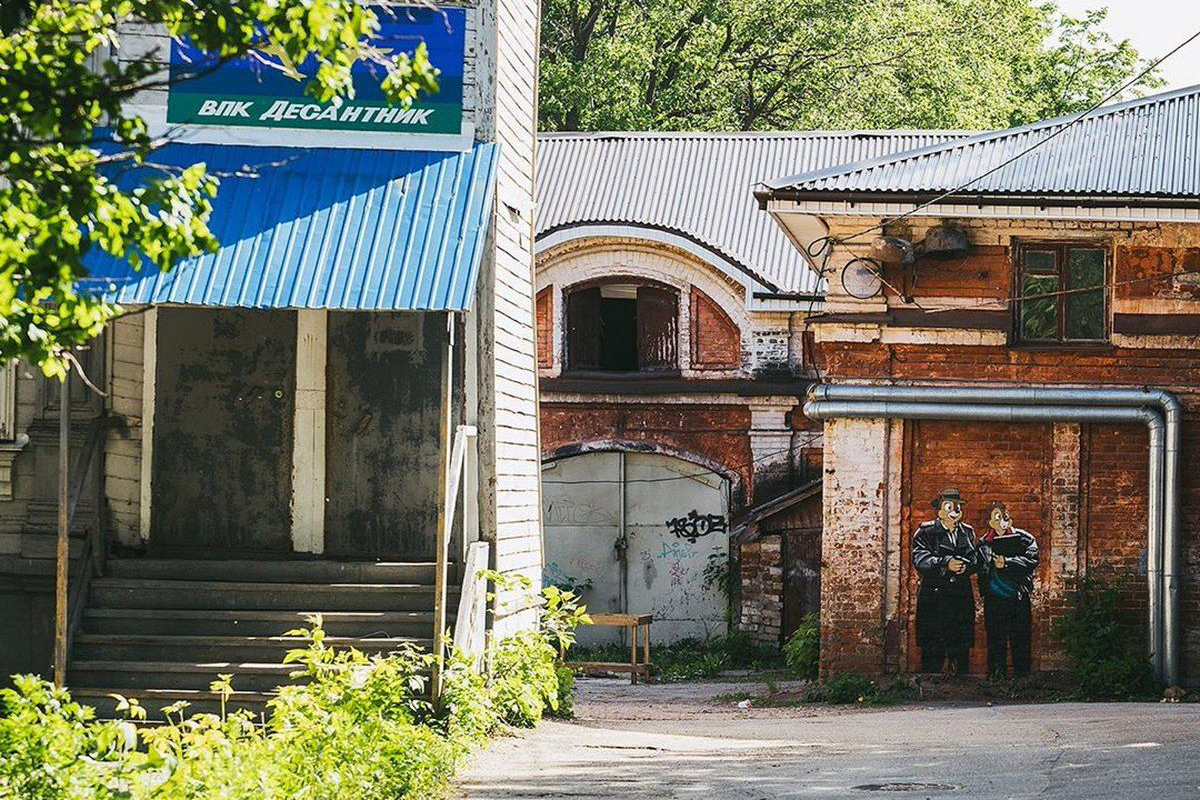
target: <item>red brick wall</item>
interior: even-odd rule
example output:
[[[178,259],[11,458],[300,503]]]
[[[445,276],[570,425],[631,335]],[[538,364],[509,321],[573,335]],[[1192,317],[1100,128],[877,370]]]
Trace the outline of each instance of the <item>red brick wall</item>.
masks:
[[[912,535],[919,524],[936,517],[929,501],[945,488],[958,488],[967,500],[963,519],[980,533],[987,529],[986,506],[993,499],[1007,503],[1016,525],[1029,531],[1044,549],[1048,549],[1051,508],[1052,425],[1025,424],[1015,425],[923,421],[909,423],[906,433],[909,458],[902,491],[901,566],[903,578],[901,599],[903,638],[906,656],[899,661],[913,671],[919,667],[919,651],[916,646],[914,619],[919,578],[911,563]],[[972,672],[986,673],[986,652],[980,604],[976,628],[976,645],[972,650]],[[1046,593],[1050,559],[1042,559],[1036,580],[1035,603]],[[1035,611],[1035,642],[1044,640],[1044,618]],[[1036,651],[1034,669],[1038,668]]]
[[[738,624],[739,629],[749,634],[752,640],[768,644],[779,643],[782,623],[782,612],[783,580],[780,536],[766,536],[741,545],[739,551],[740,589],[741,594]]]
[[[1185,684],[1200,682],[1200,535],[1200,461],[1197,457],[1200,423],[1200,352],[1192,350],[1114,348],[1029,350],[1005,347],[825,342],[820,345],[828,376],[843,379],[890,377],[915,381],[947,380],[1154,386],[1174,391],[1184,403],[1186,416],[1182,450],[1181,597],[1184,632],[1182,673]],[[1078,507],[1065,515],[1074,516],[1078,531],[1078,553],[1056,557],[1074,562],[1079,569],[1125,581],[1123,620],[1140,643],[1143,639],[1146,604],[1144,565],[1138,562],[1146,545],[1146,431],[1138,426],[1085,426],[1081,438]],[[1035,645],[1050,667],[1062,664],[1056,641],[1043,620]],[[1062,610],[1062,597],[1043,597],[1048,618]],[[970,497],[978,496],[980,484],[959,480],[959,487]],[[1032,509],[1017,512],[1018,523],[1034,531],[1034,521],[1024,518]],[[1150,268],[1129,253],[1127,266],[1144,272]],[[909,507],[923,512],[927,498],[914,497]],[[1031,476],[1036,468],[1043,472],[1054,456],[1046,456],[1046,464],[1028,464]],[[1156,270],[1170,270],[1171,259],[1154,262]],[[910,663],[911,653],[904,653],[900,664]],[[1050,504],[1050,492],[1044,494],[1042,504]],[[900,640],[911,650],[907,633]],[[1042,509],[1042,526],[1050,509]],[[930,482],[923,491],[936,488]]]
[[[548,287],[537,293],[535,297],[537,365],[539,369],[548,369],[553,367],[553,309],[552,288]]]
[[[1148,590],[1139,564],[1146,546],[1148,461],[1147,456],[1148,432],[1140,426],[1103,427],[1091,426],[1084,439],[1085,504],[1081,514],[1086,522],[1080,526],[1082,558],[1089,574],[1105,578],[1128,579],[1122,591],[1122,616],[1132,635],[1144,644]]]
[[[748,406],[725,404],[673,404],[653,403],[641,404],[565,403],[543,402],[541,406],[541,435],[544,454],[551,455],[562,448],[606,440],[620,440],[660,445],[699,455],[741,476],[743,497],[748,503],[752,477],[752,459],[749,436],[750,412]]]
[[[923,258],[911,267],[892,266],[887,269],[885,276],[891,285],[922,297],[959,297],[1008,298],[1011,293],[1012,270],[1007,246],[976,246],[967,262],[960,259],[942,260]],[[919,277],[915,286],[911,283],[914,273]]]
[[[712,369],[735,368],[741,364],[740,330],[719,305],[694,285],[691,289],[691,366],[696,369]]]
[[[1200,270],[1200,248],[1130,247],[1120,246],[1116,248],[1115,293],[1116,299],[1129,299],[1150,298],[1192,300],[1200,299],[1200,285],[1190,281],[1171,280],[1174,274],[1181,272],[1195,273]]]

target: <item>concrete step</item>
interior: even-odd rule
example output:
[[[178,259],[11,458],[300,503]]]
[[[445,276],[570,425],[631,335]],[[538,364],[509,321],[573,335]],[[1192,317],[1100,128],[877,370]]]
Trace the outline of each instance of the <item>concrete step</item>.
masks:
[[[104,577],[92,581],[89,603],[92,607],[156,609],[267,609],[292,611],[311,608],[326,611],[427,611],[433,609],[433,585],[416,584],[241,582],[193,580],[165,580]],[[457,603],[458,587],[451,585],[448,590],[451,607]]]
[[[427,562],[353,562],[312,559],[287,559],[277,560],[255,559],[118,558],[107,561],[105,572],[108,577],[134,579],[191,580],[308,583],[432,584],[435,576],[435,564]],[[458,583],[456,565],[449,566],[449,583]]]
[[[88,633],[109,634],[240,636],[275,636],[300,627],[309,627],[305,618],[316,611],[245,609],[228,610],[216,609],[172,609],[104,608],[90,607],[84,611],[83,630]],[[333,636],[367,637],[374,636],[407,637],[426,637],[431,635],[434,615],[429,611],[327,611],[322,614],[325,632]],[[456,608],[452,605],[448,610],[452,620]]]
[[[308,646],[310,640],[280,636],[224,636],[190,635],[105,634],[81,633],[75,638],[72,653],[74,658],[83,661],[122,661],[126,660],[150,662],[185,661],[256,662],[281,662],[288,651]],[[329,636],[324,640],[326,645],[335,648],[355,648],[367,654],[392,652],[412,644],[428,651],[432,645],[431,638],[370,638]]]
[[[134,691],[158,689],[208,691],[219,674],[233,673],[232,686],[236,691],[271,692],[281,685],[292,682],[289,674],[299,669],[298,665],[273,662],[191,661],[191,662],[108,660],[72,660],[67,666],[67,684],[72,690],[101,688],[128,695]]]
[[[165,719],[162,708],[184,700],[189,705],[181,711],[184,717],[199,713],[222,713],[221,699],[218,694],[205,690],[167,689],[124,689],[108,687],[71,687],[72,696],[76,701],[94,708],[99,719],[123,719],[128,715],[117,711],[118,700],[111,695],[116,694],[135,699],[147,712],[147,722],[161,721]],[[266,713],[266,703],[275,693],[269,692],[234,691],[225,704],[226,713],[245,708],[257,716]],[[178,720],[180,714],[174,713],[171,719]]]

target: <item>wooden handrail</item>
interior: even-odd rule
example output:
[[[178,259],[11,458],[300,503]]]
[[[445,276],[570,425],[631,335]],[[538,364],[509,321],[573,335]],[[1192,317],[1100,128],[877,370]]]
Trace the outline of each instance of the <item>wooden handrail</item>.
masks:
[[[434,677],[432,684],[432,695],[435,699],[440,692],[440,677],[444,661],[446,617],[446,597],[449,557],[450,531],[453,527],[459,490],[462,483],[468,440],[477,436],[477,428],[469,425],[459,425],[456,430],[447,468],[447,478],[444,496],[444,505],[439,516],[439,525],[437,545],[435,583],[433,648],[435,656]]]

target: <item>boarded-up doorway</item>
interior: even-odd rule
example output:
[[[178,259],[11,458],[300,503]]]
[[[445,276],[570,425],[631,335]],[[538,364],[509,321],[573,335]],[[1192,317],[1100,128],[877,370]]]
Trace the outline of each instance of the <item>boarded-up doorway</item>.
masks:
[[[280,552],[292,550],[290,527],[292,435],[295,382],[296,315],[290,311],[164,307],[158,309],[155,408],[153,433],[151,547],[213,555],[250,551]]]

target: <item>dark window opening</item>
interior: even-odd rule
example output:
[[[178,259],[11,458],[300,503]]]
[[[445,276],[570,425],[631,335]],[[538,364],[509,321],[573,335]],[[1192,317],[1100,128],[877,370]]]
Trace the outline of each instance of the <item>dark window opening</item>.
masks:
[[[677,369],[678,295],[674,291],[653,286],[630,284],[607,284],[572,291],[567,297],[567,364],[571,371],[633,372],[668,371]]]
[[[1028,343],[1063,343],[1104,341],[1107,335],[1107,293],[1105,283],[1107,268],[1106,249],[1094,244],[1031,244],[1020,246],[1017,251],[1016,316],[1018,340]]]

